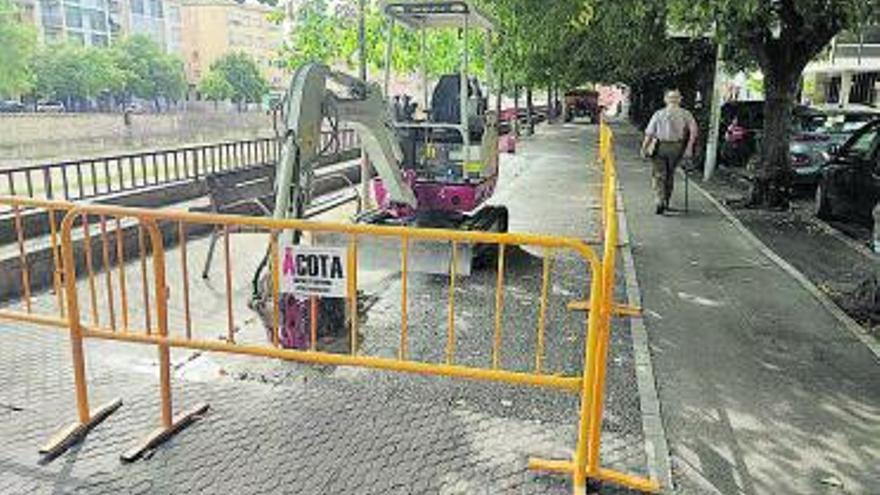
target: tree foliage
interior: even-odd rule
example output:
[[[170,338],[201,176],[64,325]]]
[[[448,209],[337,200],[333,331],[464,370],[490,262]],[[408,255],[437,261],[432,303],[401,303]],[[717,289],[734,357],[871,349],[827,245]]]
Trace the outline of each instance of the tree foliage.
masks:
[[[232,87],[222,74],[217,71],[210,71],[200,80],[198,90],[204,98],[210,101],[218,102],[227,100],[232,98]]]
[[[124,87],[124,74],[115,64],[112,56],[108,50],[87,48],[80,45],[70,44],[62,44],[42,47],[37,53],[32,64],[36,84],[35,89],[37,94],[44,98],[61,100],[67,103],[69,109],[75,101],[99,97],[103,93],[118,92]]]
[[[573,40],[584,33],[594,15],[593,1],[553,0],[484,0],[481,5],[496,19],[500,31],[493,39],[493,64],[510,84],[530,86],[544,85],[562,80],[572,79],[570,48],[574,45]]]
[[[0,96],[12,96],[27,92],[31,89],[33,82],[32,73],[29,64],[35,48],[36,40],[36,31],[31,25],[21,22],[18,18],[18,9],[11,0],[0,0],[0,53],[0,92]]]
[[[282,56],[290,69],[309,62],[346,65],[350,68],[355,68],[358,57],[358,17],[357,0],[344,0],[332,3],[325,0],[304,0],[298,2],[294,17],[291,38],[286,41]],[[426,71],[432,77],[458,70],[461,60],[462,36],[456,29],[428,30],[425,37],[425,55],[424,60]],[[368,1],[365,16],[365,35],[368,66],[375,70],[385,67],[386,38],[389,21],[379,10],[377,2]],[[391,64],[393,70],[399,73],[414,73],[421,70],[422,60],[422,41],[418,33],[395,24]],[[485,73],[483,35],[474,29],[468,42],[471,56],[469,63],[470,71],[481,75]]]
[[[133,36],[110,48],[85,46],[69,43],[45,45],[38,50],[28,64],[34,76],[34,92],[39,98],[63,100],[70,109],[76,104],[95,99],[115,97],[117,101],[124,103],[135,97],[151,100],[158,106],[159,100],[176,101],[181,98],[186,88],[182,61],[178,57],[165,54],[154,41],[142,36]]]
[[[229,99],[241,105],[251,102],[258,102],[268,91],[268,83],[261,74],[255,61],[247,54],[239,52],[234,52],[222,56],[212,63],[208,72],[200,83],[200,90],[205,92],[207,98],[217,101],[223,99]]]
[[[122,91],[127,96],[135,96],[157,102],[161,97],[174,102],[179,100],[185,91],[186,83],[183,68],[183,62],[178,57],[164,53],[159,45],[149,38],[143,35],[135,35],[121,41],[111,49],[116,65],[123,73]]]

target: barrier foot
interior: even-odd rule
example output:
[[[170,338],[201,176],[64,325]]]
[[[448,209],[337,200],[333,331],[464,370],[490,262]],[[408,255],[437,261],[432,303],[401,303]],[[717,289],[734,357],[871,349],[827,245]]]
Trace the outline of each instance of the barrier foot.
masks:
[[[627,304],[612,304],[612,314],[617,317],[638,317],[643,315],[643,311],[641,307],[639,307]],[[567,303],[567,309],[573,311],[581,311],[588,312],[590,309],[590,300],[578,300]]]
[[[124,462],[131,462],[135,461],[144,455],[148,451],[152,450],[172,437],[177,433],[197,420],[208,410],[209,406],[207,403],[202,403],[174,417],[170,426],[166,427],[160,427],[156,429],[134,447],[122,454],[120,459]]]
[[[40,447],[39,452],[43,457],[44,462],[49,461],[62,454],[68,449],[82,440],[90,431],[122,406],[122,398],[117,398],[112,401],[96,409],[87,422],[76,422],[63,429],[50,438],[44,445]]]
[[[528,469],[532,470],[553,472],[560,473],[574,473],[574,463],[569,460],[555,460],[539,458],[529,458],[528,463]]]
[[[587,493],[594,491],[605,481],[646,493],[660,493],[660,484],[655,480],[628,474],[609,469],[599,468],[597,473],[588,475],[586,489]],[[575,466],[572,460],[555,460],[539,458],[530,458],[528,462],[528,469],[533,470],[570,474],[574,476]]]

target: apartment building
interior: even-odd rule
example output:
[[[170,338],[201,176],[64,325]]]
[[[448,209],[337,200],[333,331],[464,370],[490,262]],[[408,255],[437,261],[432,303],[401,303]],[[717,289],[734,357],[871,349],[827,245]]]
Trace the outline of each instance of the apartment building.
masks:
[[[809,81],[814,89],[810,92],[805,92],[805,98],[809,98],[815,103],[862,104],[880,106],[880,27],[865,27],[860,33],[845,32],[837,36],[823,55],[807,65],[804,73],[805,81]]]
[[[146,34],[169,52],[180,52],[181,34],[181,18],[179,0],[17,0],[23,18],[35,24],[40,41],[49,43],[64,41],[78,43],[90,46],[108,46],[115,40],[131,34]]]
[[[251,56],[256,61],[264,76],[273,88],[283,88],[287,83],[284,71],[278,66],[277,56],[283,41],[282,27],[269,20],[269,15],[274,11],[272,7],[253,1],[246,0],[242,2],[231,0],[183,0],[181,6],[183,32],[182,36],[183,56],[186,66],[187,79],[194,87],[208,70],[213,62],[226,53],[235,52],[243,52]]]

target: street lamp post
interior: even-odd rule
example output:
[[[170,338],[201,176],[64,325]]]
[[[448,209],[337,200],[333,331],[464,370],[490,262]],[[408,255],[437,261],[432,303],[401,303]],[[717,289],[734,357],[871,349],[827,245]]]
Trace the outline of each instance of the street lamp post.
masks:
[[[710,118],[709,127],[706,145],[706,151],[704,171],[704,180],[710,180],[716,168],[720,130],[721,96],[724,74],[723,69],[724,45],[719,41],[717,45],[715,68],[713,87],[710,105]]]

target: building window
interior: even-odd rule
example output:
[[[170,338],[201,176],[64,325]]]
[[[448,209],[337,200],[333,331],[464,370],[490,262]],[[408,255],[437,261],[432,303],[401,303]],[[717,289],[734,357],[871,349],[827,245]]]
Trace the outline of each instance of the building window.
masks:
[[[866,72],[855,74],[853,78],[853,83],[850,96],[850,103],[858,103],[870,105],[875,101],[875,86],[880,77],[880,72]]]
[[[131,12],[134,14],[144,14],[144,0],[131,0]]]
[[[93,33],[91,37],[91,42],[93,46],[100,46],[104,47],[108,46],[108,39],[106,35],[102,34]]]
[[[75,7],[67,6],[65,8],[66,24],[68,27],[81,28],[83,25],[81,12],[79,8]]]
[[[148,0],[150,7],[150,15],[158,18],[162,18],[164,16],[163,11],[163,7],[162,0]]]
[[[93,11],[89,13],[90,19],[90,25],[93,30],[105,32],[107,28],[105,13],[101,11]]]
[[[841,76],[832,77],[829,82],[826,89],[826,102],[832,102],[839,103],[841,83]]]
[[[41,5],[42,15],[42,23],[47,28],[59,28],[63,27],[63,19],[60,5],[46,2]]]

